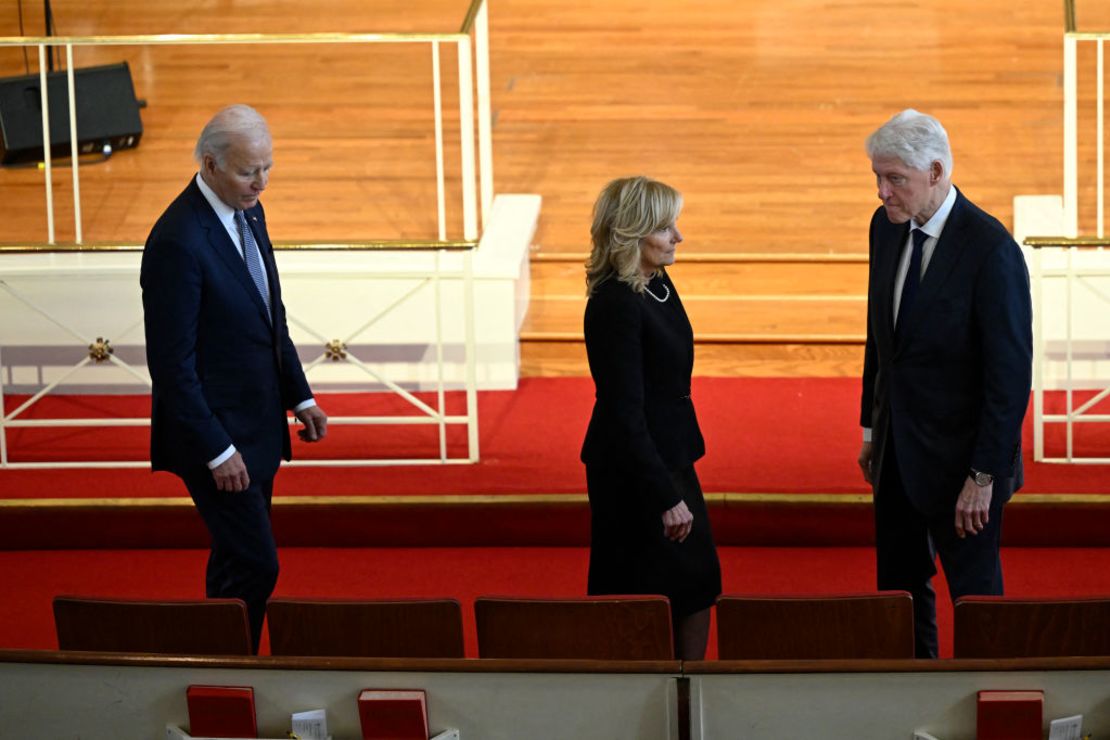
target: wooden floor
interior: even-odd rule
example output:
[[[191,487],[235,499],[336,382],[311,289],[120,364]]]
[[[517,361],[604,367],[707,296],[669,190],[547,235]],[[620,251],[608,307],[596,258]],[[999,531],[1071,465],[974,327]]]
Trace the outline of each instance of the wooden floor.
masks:
[[[912,105],[943,120],[953,141],[956,183],[973,200],[1012,226],[1012,196],[1062,191],[1061,81],[1063,14],[1060,2],[929,0],[889,3],[878,0],[702,0],[686,3],[637,0],[490,0],[496,191],[539,193],[545,199],[534,248],[532,305],[523,333],[523,371],[532,374],[582,373],[582,269],[593,197],[609,178],[645,172],[684,191],[683,244],[673,273],[699,337],[698,374],[851,375],[859,372],[865,303],[867,221],[878,202],[862,140],[893,113]],[[213,110],[236,99],[253,103],[267,115],[275,132],[277,165],[265,201],[272,232],[280,239],[434,238],[436,231],[430,51],[426,45],[243,47],[126,47],[77,51],[76,66],[129,60],[139,96],[147,101],[141,147],[82,169],[85,241],[142,242],[153,221],[194,170],[189,156],[197,131]],[[291,0],[212,0],[199,4],[53,0],[58,34],[344,31],[456,31],[466,10],[463,0],[327,0],[309,5]],[[40,171],[0,169],[0,241],[43,241],[46,235]],[[448,178],[458,177],[457,123],[453,49],[443,49]],[[73,239],[68,169],[56,173],[60,240]],[[753,254],[854,256],[845,263],[751,261]],[[24,73],[23,52],[0,48],[0,76]],[[0,34],[19,35],[15,3],[0,8]],[[23,3],[28,34],[41,30],[38,4]],[[461,235],[456,191],[449,198],[449,236]],[[736,260],[682,261],[699,255],[736,256]]]

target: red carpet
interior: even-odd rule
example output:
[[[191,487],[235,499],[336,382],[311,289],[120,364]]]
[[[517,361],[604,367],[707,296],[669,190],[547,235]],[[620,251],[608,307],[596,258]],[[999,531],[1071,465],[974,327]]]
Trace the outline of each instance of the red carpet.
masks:
[[[581,548],[358,548],[354,549],[284,548],[277,595],[352,598],[450,596],[462,604],[468,657],[477,656],[472,599],[483,594],[554,596],[584,594],[588,552]],[[206,550],[151,550],[142,552],[143,567],[135,567],[135,552],[114,550],[83,551],[70,550],[44,552],[0,551],[0,581],[7,589],[0,603],[0,648],[56,649],[50,600],[58,593],[145,598],[202,598]],[[826,593],[874,590],[873,554],[870,548],[720,548],[726,593]],[[1007,593],[1015,596],[1110,595],[1110,550],[1098,548],[1004,548]],[[942,657],[951,655],[951,607],[942,578],[936,581]],[[710,657],[715,657],[715,636],[711,638]]]
[[[694,397],[709,450],[698,469],[706,492],[867,493],[855,463],[859,447],[858,380],[825,378],[695,378]],[[278,477],[277,496],[582,493],[586,487],[578,452],[592,404],[592,384],[588,378],[525,378],[516,392],[483,392],[478,399],[482,462],[473,466],[426,466],[379,468],[288,468]],[[174,477],[145,471],[84,469],[55,471],[0,470],[0,498],[96,498],[184,496],[183,488]],[[60,458],[98,460],[110,454],[122,459],[145,460],[148,435],[146,427],[101,430],[59,429],[9,431],[8,448],[12,461],[40,461]],[[296,457],[426,457],[437,454],[433,427],[357,427],[333,425],[325,444],[314,446],[294,441]],[[1023,493],[1110,493],[1110,466],[1032,464],[1030,418],[1026,418],[1026,486]],[[147,396],[71,396],[44,399],[25,418],[63,417],[81,413],[142,417],[149,413]],[[411,407],[391,394],[325,395],[318,400],[333,415],[407,412]],[[1077,425],[1076,451],[1110,456],[1110,425]],[[463,454],[464,444],[462,429],[450,433],[452,455]],[[1048,442],[1050,455],[1062,451],[1062,429],[1055,429]],[[459,411],[461,394],[451,394],[449,412]],[[8,396],[5,405],[9,413],[20,400]],[[1049,399],[1050,408],[1063,402],[1059,393]]]
[[[584,473],[577,454],[592,404],[592,384],[588,378],[530,378],[514,391],[479,394],[481,462],[475,465],[366,467],[288,467],[277,477],[274,522],[279,542],[287,546],[579,546],[589,542]],[[872,533],[868,490],[855,463],[859,447],[858,382],[851,379],[695,378],[693,391],[709,450],[699,469],[719,544],[751,546],[846,546],[870,544]],[[0,529],[13,533],[0,543],[0,549],[160,547],[199,547],[208,540],[180,482],[172,475],[139,469],[80,469],[62,470],[0,470]],[[1003,542],[1011,546],[1110,545],[1110,466],[1035,464],[1030,461],[1031,435],[1026,424],[1026,487],[1008,508]],[[148,429],[52,429],[14,430],[8,440],[12,460],[145,458]],[[334,424],[325,443],[310,446],[295,440],[297,457],[429,457],[438,453],[433,427],[356,427]],[[71,396],[52,399],[33,410],[42,418],[93,413],[142,417],[150,400],[143,396]],[[333,415],[412,413],[407,403],[390,394],[328,395],[318,400]],[[1110,455],[1110,428],[1087,425],[1076,435],[1083,450]],[[451,432],[452,456],[464,454],[463,429]],[[461,412],[461,393],[450,396],[448,413]],[[145,507],[123,499],[149,500]]]

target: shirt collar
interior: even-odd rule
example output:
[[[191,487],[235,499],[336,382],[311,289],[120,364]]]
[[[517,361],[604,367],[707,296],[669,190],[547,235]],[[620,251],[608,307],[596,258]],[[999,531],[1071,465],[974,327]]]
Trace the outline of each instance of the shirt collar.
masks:
[[[198,172],[195,179],[199,189],[206,199],[223,225],[229,229],[234,228],[234,218],[235,210],[222,201],[219,197],[204,180],[200,173]]]
[[[914,220],[911,221],[911,228],[918,228],[932,238],[939,238],[955,203],[957,191],[954,185],[950,185],[948,193],[942,203],[934,214],[924,225],[920,225]]]

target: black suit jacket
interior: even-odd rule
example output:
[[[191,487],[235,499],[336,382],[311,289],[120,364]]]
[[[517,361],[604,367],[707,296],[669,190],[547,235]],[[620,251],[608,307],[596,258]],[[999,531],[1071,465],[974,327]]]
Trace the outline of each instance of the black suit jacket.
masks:
[[[587,303],[584,319],[585,344],[596,391],[595,404],[581,452],[581,460],[588,465],[601,465],[625,471],[646,496],[647,504],[660,514],[678,504],[681,499],[671,480],[670,472],[688,466],[704,455],[705,447],[690,396],[694,351],[692,329],[673,284],[666,275],[654,279],[649,288],[657,295],[664,295],[664,283],[670,291],[669,301],[660,303],[647,294],[636,294],[629,286],[612,277],[599,284]]]
[[[234,444],[243,457],[252,480],[272,479],[282,458],[292,457],[286,410],[312,396],[287,328],[279,279],[261,205],[245,211],[269,278],[273,321],[268,320],[264,304],[235,245],[193,179],[166,210],[151,231],[144,250],[141,273],[148,364],[153,382],[152,403],[151,460],[153,469],[184,474],[204,469],[206,463]]]
[[[996,476],[994,494],[1004,501],[1022,484],[1021,429],[1031,390],[1032,312],[1028,272],[1022,253],[1002,224],[959,194],[941,235],[910,311],[899,318],[900,327],[896,337],[893,310],[896,271],[909,230],[909,223],[891,224],[881,206],[871,220],[867,337],[860,422],[873,430],[873,481],[879,486],[887,441],[893,440],[901,480],[912,503],[930,516],[951,511],[971,467]]]

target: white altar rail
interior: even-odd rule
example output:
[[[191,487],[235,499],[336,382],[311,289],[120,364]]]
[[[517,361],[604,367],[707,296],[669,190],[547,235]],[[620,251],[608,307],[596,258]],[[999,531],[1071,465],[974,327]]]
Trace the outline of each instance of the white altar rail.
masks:
[[[302,353],[315,346],[319,354],[305,362],[305,371],[317,392],[328,387],[328,379],[316,380],[325,370],[341,365],[349,371],[341,379],[347,389],[354,383],[394,392],[416,409],[416,413],[375,416],[330,416],[331,425],[437,425],[440,451],[436,457],[389,459],[319,459],[295,461],[291,465],[362,466],[475,463],[479,460],[477,405],[477,347],[474,304],[474,242],[428,245],[410,244],[407,251],[392,243],[277,245],[278,261],[293,254],[307,258],[283,268],[289,325]],[[143,359],[141,292],[137,281],[142,247],[27,249],[0,246],[0,301],[5,319],[0,329],[0,468],[98,468],[147,467],[148,461],[102,459],[37,462],[13,460],[8,434],[15,429],[148,427],[150,418],[106,418],[101,414],[55,418],[28,418],[27,412],[48,395],[62,391],[85,370],[105,363],[122,371],[114,377],[97,376],[98,388],[149,389],[151,381]],[[404,307],[400,331],[425,339],[434,356],[435,363],[419,362],[426,372],[431,368],[436,399],[434,407],[408,390],[430,387],[418,378],[391,379],[375,357],[360,356],[354,341]],[[33,379],[41,388],[9,411],[3,389],[19,382],[18,372],[28,370],[10,358],[12,346],[23,352],[66,357],[65,361],[40,359]],[[453,457],[448,452],[447,426],[465,425],[468,447],[465,456]],[[377,303],[366,301],[358,292],[336,289],[362,279],[386,287]],[[448,414],[445,393],[448,386],[465,390],[464,412]],[[452,363],[443,350],[448,346],[462,346],[462,354]],[[405,305],[424,294],[424,307],[415,310]],[[327,301],[310,301],[311,290],[331,296]],[[343,318],[345,333],[337,334],[335,317]],[[108,409],[112,407],[112,395],[100,395]],[[360,345],[368,349],[381,344],[380,339]],[[70,293],[70,299],[59,299],[58,293]],[[418,315],[426,325],[412,323]]]
[[[1075,450],[1076,424],[1110,424],[1110,413],[1101,413],[1110,403],[1110,376],[1104,367],[1110,359],[1110,323],[1104,319],[1110,312],[1110,268],[1105,259],[1105,247],[1110,245],[1110,239],[1028,237],[1023,243],[1031,249],[1031,280],[1033,295],[1034,336],[1033,399],[1034,459],[1039,462],[1110,464],[1110,457],[1078,455]],[[1046,413],[1044,408],[1047,368],[1054,360],[1062,364],[1063,377],[1057,379],[1057,386],[1062,385],[1065,402],[1063,413]],[[1063,456],[1045,457],[1046,426],[1062,423],[1065,435]],[[1077,323],[1077,304],[1096,316],[1104,317],[1100,321]],[[1062,351],[1049,352],[1045,325],[1053,323],[1054,344],[1062,345]],[[1091,396],[1077,404],[1076,388],[1086,390]],[[1080,365],[1091,365],[1082,378],[1074,377]],[[1100,336],[1091,336],[1092,329]]]
[[[1022,195],[1014,198],[1014,236],[1024,244],[1031,275],[1034,315],[1033,421],[1035,461],[1067,463],[1107,463],[1109,458],[1076,453],[1076,426],[1110,422],[1110,414],[1104,413],[1110,393],[1110,325],[1105,321],[1110,295],[1110,243],[1105,234],[1105,43],[1110,31],[1078,30],[1075,0],[1065,0],[1065,23],[1063,43],[1063,195]],[[1064,425],[1063,454],[1048,456],[1045,449],[1047,428]],[[1063,413],[1045,413],[1045,389],[1063,392]],[[1084,110],[1081,128],[1080,101],[1093,101],[1093,111]]]
[[[315,393],[393,391],[417,411],[408,415],[330,417],[333,425],[438,425],[439,449],[435,457],[307,460],[291,464],[342,466],[474,463],[479,459],[477,389],[514,390],[519,373],[519,332],[528,308],[529,282],[528,250],[540,211],[539,195],[498,194],[480,242],[276,243],[289,326]],[[0,454],[0,467],[144,467],[146,461],[109,459],[36,462],[14,453],[9,432],[21,428],[146,426],[148,418],[107,418],[95,411],[82,418],[30,418],[33,406],[50,394],[80,393],[103,402],[103,409],[112,410],[112,393],[148,392],[139,277],[141,245],[55,246],[0,245]],[[448,454],[445,436],[449,425],[465,425],[467,453],[460,457]],[[445,398],[447,390],[462,390],[465,403],[462,412]],[[4,393],[15,391],[30,396],[9,410]],[[435,403],[416,397],[415,391],[435,392]]]

